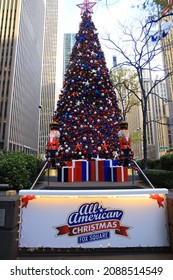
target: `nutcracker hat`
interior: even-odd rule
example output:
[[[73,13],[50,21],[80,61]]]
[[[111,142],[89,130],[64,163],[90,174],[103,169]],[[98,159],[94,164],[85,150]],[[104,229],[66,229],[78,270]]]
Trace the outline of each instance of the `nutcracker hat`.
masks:
[[[49,126],[50,126],[50,130],[58,130],[58,123],[56,122],[51,122]]]
[[[121,122],[120,125],[120,130],[125,129],[127,130],[128,128],[128,123],[126,122]]]

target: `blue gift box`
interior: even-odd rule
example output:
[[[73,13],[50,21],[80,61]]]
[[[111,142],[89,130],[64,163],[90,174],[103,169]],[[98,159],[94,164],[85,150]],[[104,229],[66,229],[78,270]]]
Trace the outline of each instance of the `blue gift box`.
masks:
[[[109,181],[107,182],[111,181],[111,167],[110,169],[112,162],[111,160],[104,160],[104,181]]]
[[[112,166],[116,166],[120,164],[120,161],[118,160],[112,160]]]
[[[89,162],[87,161],[82,161],[82,181],[88,181],[89,179]]]

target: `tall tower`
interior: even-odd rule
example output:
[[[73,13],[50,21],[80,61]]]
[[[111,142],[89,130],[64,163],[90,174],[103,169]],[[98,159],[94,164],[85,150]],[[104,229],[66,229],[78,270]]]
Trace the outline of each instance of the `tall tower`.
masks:
[[[44,28],[45,6],[45,0],[24,0],[1,0],[0,3],[0,148],[9,151],[17,151],[15,150],[30,152],[37,154],[38,150],[39,107],[40,99],[41,72]]]
[[[76,40],[75,38],[76,34],[77,33],[65,33],[64,36],[64,44],[63,51],[64,49],[63,54],[63,74],[65,74],[67,66],[68,66],[69,61],[71,52]]]
[[[170,148],[173,148],[173,107],[173,101],[172,103],[173,97],[173,77],[171,74],[166,81],[167,97],[169,101],[167,105],[167,107],[169,114],[169,121],[170,125],[169,130],[169,136],[168,134]],[[173,38],[173,29],[171,29],[167,36],[162,40],[162,46],[167,46],[162,54],[163,58],[164,66],[165,69],[168,69],[169,72],[173,71],[172,61],[173,57],[173,50],[171,42],[172,42]],[[168,20],[172,21],[171,15],[169,18],[168,16]],[[173,9],[173,7],[172,9],[171,12]]]
[[[40,121],[39,144],[39,153],[44,154],[50,128],[49,127],[49,122],[50,124],[52,114],[55,109],[55,106],[57,98],[57,91],[58,87],[57,82],[57,68],[61,72],[61,68],[59,64],[57,64],[57,54],[61,51],[61,47],[58,43],[59,21],[59,17],[60,1],[56,0],[46,0],[46,11],[45,26],[44,49],[43,62],[42,79],[41,100]]]

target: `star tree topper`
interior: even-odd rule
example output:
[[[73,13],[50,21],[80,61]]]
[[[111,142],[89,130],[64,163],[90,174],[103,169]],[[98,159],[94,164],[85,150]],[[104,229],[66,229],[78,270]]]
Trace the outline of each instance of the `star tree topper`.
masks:
[[[97,3],[95,2],[89,2],[89,0],[84,0],[84,2],[80,4],[77,4],[77,5],[81,10],[81,15],[86,11],[92,13],[93,13],[93,9],[92,11],[93,6]]]

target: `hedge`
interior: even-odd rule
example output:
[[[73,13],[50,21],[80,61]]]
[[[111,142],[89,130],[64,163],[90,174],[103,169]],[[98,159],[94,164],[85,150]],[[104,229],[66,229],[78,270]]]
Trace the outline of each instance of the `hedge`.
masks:
[[[144,161],[142,160],[137,161],[137,162],[139,166],[143,171],[154,186],[157,187],[173,188],[173,154],[166,154],[160,157],[160,159],[156,160],[154,160],[148,159],[147,163],[148,165],[148,169],[144,169]],[[143,176],[139,174],[140,178],[144,180]]]
[[[173,171],[173,154],[166,154],[160,157],[160,159],[156,160],[154,160],[148,159],[147,161],[147,165],[148,169],[152,169],[165,170]],[[141,169],[144,169],[144,160],[142,159],[143,160],[138,160],[137,162]]]
[[[173,171],[173,154],[168,154],[164,155],[160,158],[161,168],[162,169],[166,170]]]
[[[173,188],[173,171],[164,170],[150,169],[145,169],[143,171],[155,188],[169,188],[167,189]],[[141,173],[140,175],[139,173],[139,177],[144,180],[145,180]]]
[[[4,152],[0,151],[0,183],[3,184],[9,184],[10,187],[17,190],[30,188],[37,177],[42,167],[42,161],[38,159],[31,154],[26,154],[22,152]]]

